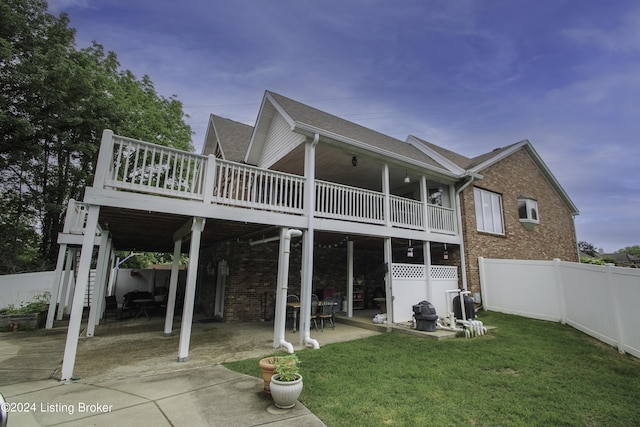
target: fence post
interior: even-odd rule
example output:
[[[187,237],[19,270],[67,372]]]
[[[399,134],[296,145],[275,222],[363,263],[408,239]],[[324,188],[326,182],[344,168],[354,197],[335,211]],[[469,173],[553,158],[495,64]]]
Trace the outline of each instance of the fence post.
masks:
[[[478,262],[480,281],[480,288],[481,294],[482,306],[484,310],[489,310],[489,303],[488,303],[491,299],[487,298],[488,292],[488,286],[486,278],[486,274],[484,262],[484,257],[478,257]]]
[[[554,258],[553,260],[555,283],[560,313],[561,323],[566,325],[566,311],[564,286],[560,270],[560,264],[561,260],[558,258]]]
[[[612,269],[614,264],[609,263],[605,265],[606,271],[606,288],[610,290],[610,302],[612,311],[618,351],[622,354],[625,354],[624,345],[623,323],[620,315],[620,308],[618,303],[619,299],[618,294],[618,288],[612,279]]]

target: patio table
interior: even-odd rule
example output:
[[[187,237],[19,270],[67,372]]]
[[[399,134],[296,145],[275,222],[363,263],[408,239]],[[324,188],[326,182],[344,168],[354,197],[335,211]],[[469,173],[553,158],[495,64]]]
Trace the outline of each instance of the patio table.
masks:
[[[152,308],[155,302],[155,299],[151,298],[149,299],[137,299],[133,300],[133,302],[139,309],[134,319],[135,320],[143,314],[145,315],[148,320],[150,317],[147,311],[148,308]]]

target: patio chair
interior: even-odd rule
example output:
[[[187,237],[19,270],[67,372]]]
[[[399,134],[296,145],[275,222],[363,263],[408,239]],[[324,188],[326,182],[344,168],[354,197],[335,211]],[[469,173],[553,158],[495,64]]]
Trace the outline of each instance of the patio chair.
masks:
[[[292,331],[296,332],[296,327],[297,317],[299,309],[299,304],[298,307],[293,307],[288,305],[286,312],[286,323],[291,325]],[[287,296],[287,304],[292,304],[299,303],[299,298],[296,294],[291,294]]]
[[[320,304],[320,314],[317,315],[321,322],[321,330],[324,331],[324,326],[325,318],[329,320],[333,329],[335,330],[335,315],[338,306],[338,302],[335,298],[331,297],[326,297]]]
[[[312,295],[311,303],[310,322],[313,321],[316,331],[318,330],[317,318],[317,312],[319,303],[319,299],[317,295],[313,294]]]
[[[116,296],[105,296],[105,303],[104,320],[105,324],[107,321],[108,314],[113,313],[115,314],[117,319],[121,319],[121,314],[122,314],[121,310],[118,306]]]

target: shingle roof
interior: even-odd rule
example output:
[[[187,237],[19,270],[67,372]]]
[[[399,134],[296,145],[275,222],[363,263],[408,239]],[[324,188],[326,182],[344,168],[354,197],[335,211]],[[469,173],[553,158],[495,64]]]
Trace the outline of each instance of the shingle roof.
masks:
[[[252,126],[241,123],[215,115],[211,115],[211,120],[214,132],[208,133],[203,150],[203,155],[214,154],[217,143],[220,143],[226,160],[237,162],[242,162],[247,151],[254,128]]]
[[[406,142],[397,139],[333,115],[301,103],[276,93],[268,91],[267,92],[273,99],[286,113],[293,121],[336,134],[386,151],[404,157],[422,162],[440,169],[446,170],[446,168],[435,160]]]

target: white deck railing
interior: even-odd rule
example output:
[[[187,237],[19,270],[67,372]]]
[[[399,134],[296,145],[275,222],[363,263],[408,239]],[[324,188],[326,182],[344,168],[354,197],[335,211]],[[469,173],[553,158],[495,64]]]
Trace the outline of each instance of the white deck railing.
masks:
[[[299,214],[303,214],[303,199],[305,178],[298,176],[216,159],[215,187],[213,193],[213,202],[257,209],[265,209]]]
[[[395,226],[420,230],[424,229],[424,205],[422,202],[397,196],[390,196],[391,210],[391,223]]]
[[[316,207],[315,212],[316,216],[328,218],[370,223],[373,224],[384,224],[384,194],[359,188],[351,187],[339,184],[321,181],[316,181]]]
[[[427,204],[428,222],[428,228],[432,231],[450,234],[455,233],[455,213],[454,209],[435,205]]]
[[[253,209],[259,209],[298,215],[304,214],[304,177],[217,159],[213,156],[203,156],[115,135],[107,130],[103,136],[96,172],[96,185],[124,191],[138,192]],[[385,225],[385,197],[384,193],[322,181],[315,181],[315,215],[319,217],[372,224]],[[449,234],[456,234],[454,210],[397,196],[389,195],[389,222],[392,226],[417,230],[427,230]]]
[[[113,162],[105,179],[105,185],[111,187],[119,189],[192,199],[203,199],[204,175],[204,169],[207,157],[119,136],[114,136],[112,155]]]

